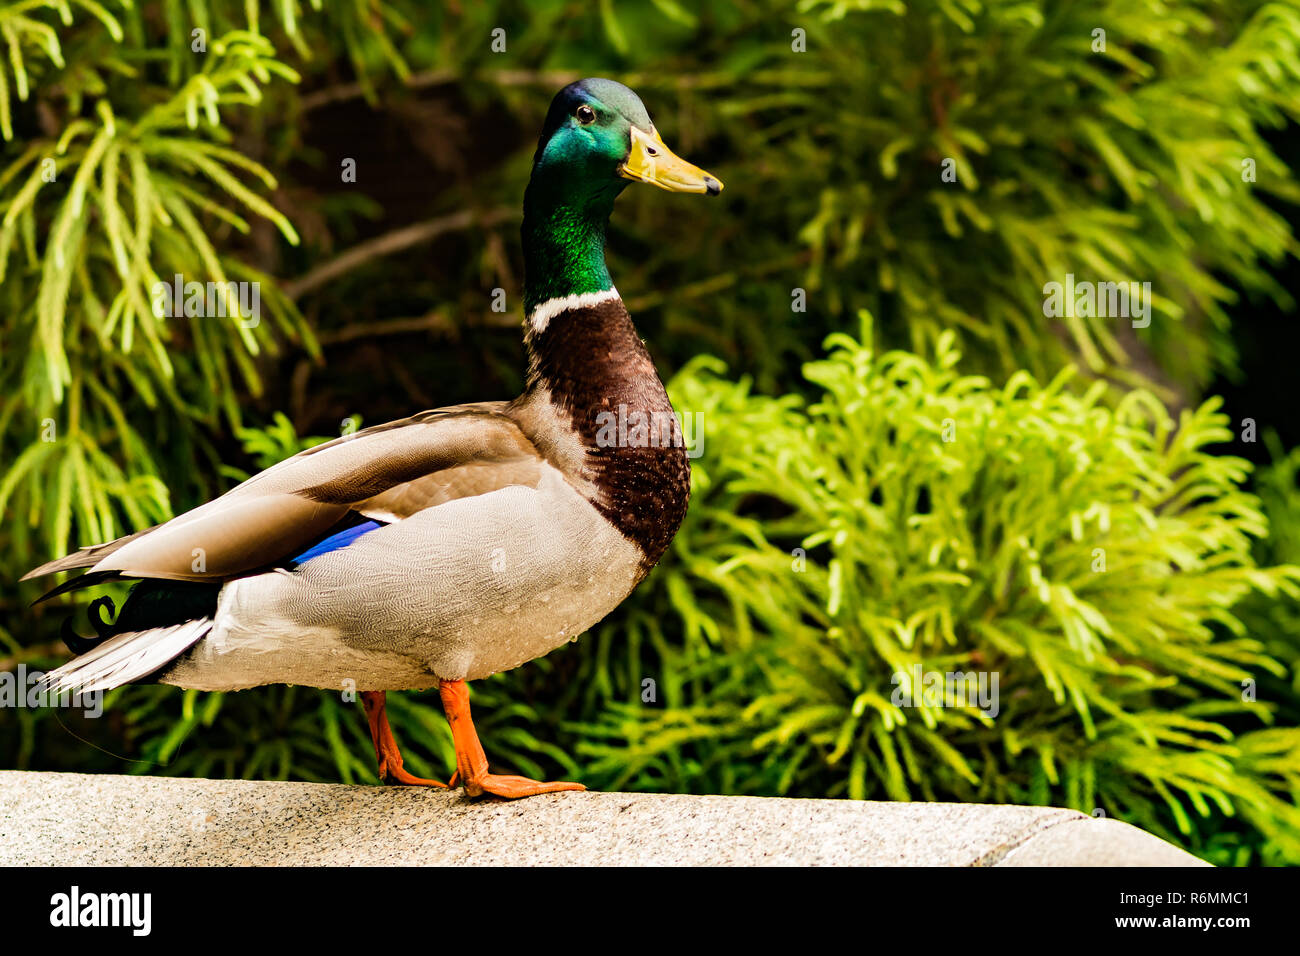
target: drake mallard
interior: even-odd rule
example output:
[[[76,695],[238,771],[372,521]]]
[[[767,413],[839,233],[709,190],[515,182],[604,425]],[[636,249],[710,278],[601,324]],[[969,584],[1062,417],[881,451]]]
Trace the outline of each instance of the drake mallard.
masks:
[[[424,412],[313,447],[254,476],[218,498],[160,525],[46,563],[23,578],[88,568],[44,597],[121,578],[137,580],[115,621],[94,642],[68,635],[76,657],[46,676],[51,691],[89,692],[145,680],[218,692],[278,683],[360,691],[382,780],[403,785],[449,786],[406,773],[385,714],[385,691],[438,687],[454,738],[457,768],[449,785],[509,798],[583,787],[491,773],[471,719],[467,682],[519,666],[579,636],[620,604],[660,559],[686,514],[691,474],[680,426],[660,378],[607,271],[604,252],[607,223],[616,197],[633,180],[675,191],[717,195],[723,183],[668,150],[636,93],[609,79],[586,79],[565,87],[551,101],[524,199],[526,390],[516,400],[467,404]]]

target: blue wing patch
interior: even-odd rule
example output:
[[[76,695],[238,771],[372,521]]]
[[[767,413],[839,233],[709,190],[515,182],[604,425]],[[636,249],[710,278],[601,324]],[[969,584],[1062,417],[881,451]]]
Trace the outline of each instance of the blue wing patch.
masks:
[[[287,563],[290,568],[294,568],[320,555],[346,547],[352,543],[359,537],[378,528],[386,526],[384,522],[367,519],[323,539],[307,550],[296,556]]]

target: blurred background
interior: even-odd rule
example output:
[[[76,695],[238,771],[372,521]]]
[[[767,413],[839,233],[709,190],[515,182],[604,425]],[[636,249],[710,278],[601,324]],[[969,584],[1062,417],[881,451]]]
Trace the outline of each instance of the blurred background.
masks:
[[[164,520],[309,444],[438,405],[511,397],[522,388],[520,207],[541,122],[555,90],[581,76],[611,76],[638,91],[670,147],[728,184],[711,203],[631,187],[619,201],[609,232],[609,267],[676,401],[703,432],[689,517],[669,555],[628,603],[579,642],[473,688],[477,720],[496,767],[611,789],[1053,804],[1134,822],[1217,864],[1300,864],[1300,423],[1294,414],[1300,10],[1296,3],[1019,0],[767,0],[431,3],[420,0],[142,2],[5,0],[0,8],[0,458],[0,670],[48,668],[67,658],[59,628],[73,612],[86,631],[84,594],[28,608],[44,588],[16,579],[48,558]],[[0,707],[0,767],[374,783],[373,755],[360,706],[333,692],[277,686],[224,695],[142,685],[112,692],[102,717],[12,705]],[[260,282],[262,319],[154,317],[150,289],[178,273],[188,280]],[[436,693],[390,695],[389,712],[413,773],[445,778],[455,761]],[[1045,286],[1075,280],[1151,283],[1150,321],[1045,310]],[[998,675],[998,712],[898,699],[916,670]]]

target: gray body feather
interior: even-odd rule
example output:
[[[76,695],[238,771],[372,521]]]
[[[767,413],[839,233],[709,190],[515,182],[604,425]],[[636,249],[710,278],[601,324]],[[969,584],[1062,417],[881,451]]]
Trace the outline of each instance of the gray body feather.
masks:
[[[511,486],[479,496],[451,501],[362,536],[349,547],[314,558],[296,572],[271,572],[235,580],[223,589],[214,630],[159,678],[162,682],[209,690],[229,690],[269,683],[287,683],[353,690],[402,689],[434,686],[438,680],[477,679],[539,657],[578,635],[605,616],[628,595],[642,576],[640,550],[618,533],[555,469],[545,466],[537,487]]]

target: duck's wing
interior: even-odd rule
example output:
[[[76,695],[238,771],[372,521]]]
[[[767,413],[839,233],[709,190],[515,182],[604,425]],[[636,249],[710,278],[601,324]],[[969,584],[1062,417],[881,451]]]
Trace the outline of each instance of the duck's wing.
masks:
[[[452,499],[482,494],[511,485],[537,485],[544,462],[534,445],[506,413],[506,403],[480,403],[436,410],[363,430],[304,451],[256,475],[220,497],[156,527],[68,555],[29,572],[22,580],[80,567],[90,569],[78,582],[117,576],[190,581],[218,581],[276,565],[300,553],[337,527],[366,517],[389,523]]]

